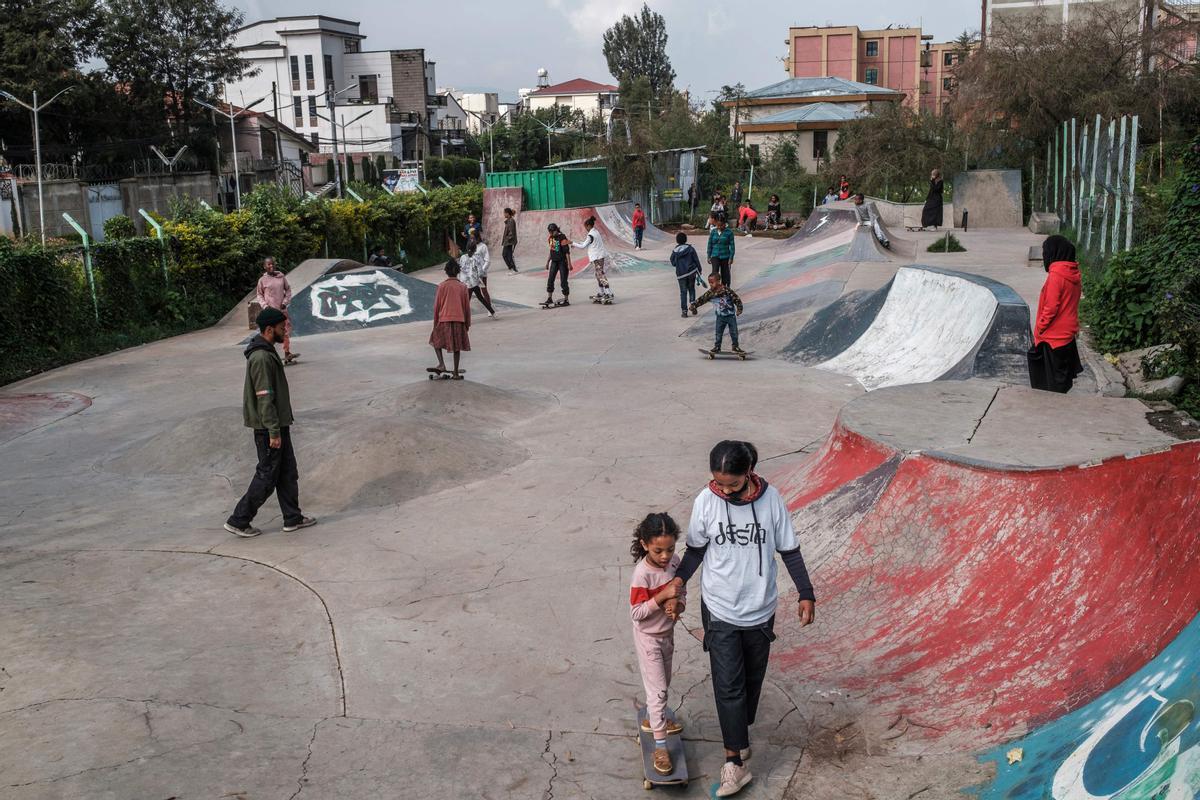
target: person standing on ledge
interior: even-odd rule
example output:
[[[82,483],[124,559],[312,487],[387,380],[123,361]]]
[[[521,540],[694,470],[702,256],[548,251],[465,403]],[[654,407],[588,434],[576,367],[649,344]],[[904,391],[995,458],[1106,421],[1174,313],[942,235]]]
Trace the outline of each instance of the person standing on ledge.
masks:
[[[502,246],[502,257],[509,271],[517,274],[518,270],[514,258],[514,248],[518,243],[517,228],[514,209],[510,208],[504,208],[504,228],[501,242]]]
[[[1034,346],[1028,353],[1030,380],[1032,388],[1067,394],[1072,387],[1074,378],[1083,371],[1076,340],[1079,329],[1078,310],[1081,293],[1081,278],[1074,245],[1062,235],[1052,235],[1043,242],[1043,263],[1048,276],[1041,290],[1033,333]]]
[[[316,524],[316,519],[302,514],[299,504],[298,471],[290,433],[293,416],[284,365],[274,347],[286,334],[286,315],[277,308],[269,307],[260,312],[256,320],[260,333],[252,338],[244,353],[247,362],[243,396],[243,418],[245,426],[253,429],[258,463],[249,487],[223,526],[225,530],[241,538],[257,537],[262,531],[252,526],[252,520],[272,492],[276,493],[283,517],[283,531],[290,532]]]
[[[943,201],[944,183],[940,169],[934,169],[931,174],[929,191],[922,212],[921,224],[923,228],[932,228],[937,229],[943,225]]]

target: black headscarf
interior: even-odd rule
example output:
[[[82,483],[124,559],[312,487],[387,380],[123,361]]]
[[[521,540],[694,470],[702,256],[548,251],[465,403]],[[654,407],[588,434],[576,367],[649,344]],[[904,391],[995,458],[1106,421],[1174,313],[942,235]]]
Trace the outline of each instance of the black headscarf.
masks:
[[[1044,242],[1042,248],[1044,268],[1048,272],[1051,264],[1057,262],[1076,262],[1076,248],[1067,238],[1060,235],[1051,235]]]

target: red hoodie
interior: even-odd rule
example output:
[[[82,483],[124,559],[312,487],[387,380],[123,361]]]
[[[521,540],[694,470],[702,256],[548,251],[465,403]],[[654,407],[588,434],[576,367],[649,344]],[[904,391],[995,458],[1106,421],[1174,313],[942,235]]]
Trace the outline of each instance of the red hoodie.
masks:
[[[1040,294],[1036,322],[1034,328],[1034,345],[1045,341],[1053,348],[1065,346],[1071,342],[1079,331],[1078,310],[1081,293],[1081,275],[1076,262],[1059,261],[1051,264],[1048,275]]]
[[[634,209],[632,217],[632,227],[636,228],[640,227],[644,228],[646,224],[644,212],[640,209]]]

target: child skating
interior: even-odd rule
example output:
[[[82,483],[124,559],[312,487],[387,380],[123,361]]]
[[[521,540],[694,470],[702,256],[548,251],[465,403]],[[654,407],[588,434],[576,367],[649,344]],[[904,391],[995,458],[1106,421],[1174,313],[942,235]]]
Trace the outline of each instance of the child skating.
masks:
[[[434,324],[429,343],[435,350],[438,362],[436,367],[427,368],[431,376],[450,377],[456,380],[463,379],[460,367],[460,353],[471,349],[468,334],[471,319],[469,290],[458,278],[460,266],[452,256],[445,265],[446,279],[439,283],[435,297],[433,320]],[[447,371],[443,353],[445,349],[453,354],[453,372]]]
[[[546,267],[548,271],[547,288],[548,299],[541,305],[545,308],[549,308],[557,306],[569,306],[569,276],[571,267],[570,256],[570,250],[571,242],[561,231],[556,223],[551,223],[547,226],[548,236],[547,240],[548,248],[548,256]],[[554,286],[556,275],[560,278],[562,301],[554,301]]]
[[[737,324],[737,317],[743,312],[743,304],[738,295],[730,288],[724,285],[719,273],[713,272],[708,277],[709,289],[690,305],[692,311],[709,301],[713,302],[715,311],[715,346],[710,352],[714,354],[721,352],[724,333],[728,328],[734,353],[741,354],[745,352],[739,347]]]
[[[603,239],[595,228],[595,217],[590,217],[583,222],[587,233],[583,241],[571,243],[573,247],[586,250],[587,254],[598,284],[598,293],[591,298],[595,303],[612,304],[613,300],[613,294],[605,270],[605,262],[607,254]]]
[[[681,733],[682,725],[667,719],[666,712],[671,677],[674,646],[674,626],[684,609],[685,590],[672,581],[681,559],[674,553],[681,529],[667,513],[651,513],[636,528],[630,552],[636,564],[631,580],[630,601],[634,643],[646,695],[647,709],[646,723],[654,736],[653,769],[661,775],[671,775],[675,767],[667,747],[667,736]]]

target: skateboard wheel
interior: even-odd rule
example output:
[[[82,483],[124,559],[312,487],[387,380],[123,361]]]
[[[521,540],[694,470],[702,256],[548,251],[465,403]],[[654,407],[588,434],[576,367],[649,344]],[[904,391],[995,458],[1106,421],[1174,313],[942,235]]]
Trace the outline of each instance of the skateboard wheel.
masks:
[[[643,783],[643,788],[646,790],[652,790],[654,786],[652,782],[647,779],[645,779]]]

